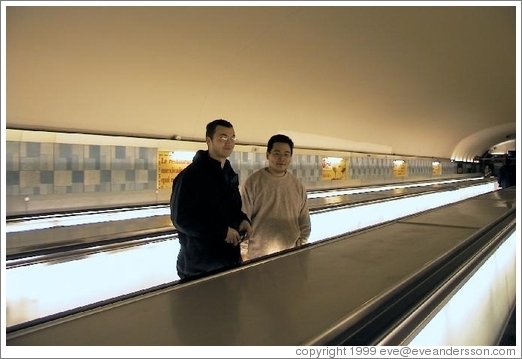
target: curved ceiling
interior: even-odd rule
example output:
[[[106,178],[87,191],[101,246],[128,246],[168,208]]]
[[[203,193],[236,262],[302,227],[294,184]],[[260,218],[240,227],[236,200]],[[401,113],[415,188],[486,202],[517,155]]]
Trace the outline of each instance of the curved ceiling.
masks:
[[[177,135],[185,139],[203,139],[205,124],[215,118],[226,118],[232,122],[241,143],[264,144],[271,135],[280,132],[290,134],[298,147],[449,158],[470,161],[498,143],[516,137],[516,13],[519,1],[510,6],[168,6],[6,7],[7,110],[6,123],[8,128],[31,128],[167,138]]]

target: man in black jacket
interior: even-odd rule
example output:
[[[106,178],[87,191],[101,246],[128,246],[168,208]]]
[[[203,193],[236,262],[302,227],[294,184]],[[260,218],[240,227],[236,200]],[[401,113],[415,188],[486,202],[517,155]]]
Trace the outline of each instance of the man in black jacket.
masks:
[[[506,156],[505,162],[501,168],[499,169],[497,179],[500,188],[505,188],[516,185],[516,169],[511,159]]]
[[[231,123],[222,119],[218,119],[206,124],[206,142],[209,150],[199,150],[194,157],[193,162],[177,175],[174,179],[170,201],[171,217],[172,222],[178,231],[178,236],[180,243],[180,250],[177,260],[177,269],[180,280],[196,276],[219,269],[232,267],[241,263],[240,248],[239,244],[242,238],[251,234],[250,221],[245,213],[241,211],[241,200],[238,175],[233,170],[228,159],[235,146],[235,132]]]

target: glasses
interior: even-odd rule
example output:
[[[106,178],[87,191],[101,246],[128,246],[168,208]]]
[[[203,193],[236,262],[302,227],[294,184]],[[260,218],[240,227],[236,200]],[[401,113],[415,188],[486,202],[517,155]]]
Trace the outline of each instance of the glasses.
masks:
[[[225,135],[221,135],[217,137],[219,138],[218,139],[223,142],[228,142],[226,141],[231,140],[232,142],[236,142],[236,137],[235,135],[230,137]]]

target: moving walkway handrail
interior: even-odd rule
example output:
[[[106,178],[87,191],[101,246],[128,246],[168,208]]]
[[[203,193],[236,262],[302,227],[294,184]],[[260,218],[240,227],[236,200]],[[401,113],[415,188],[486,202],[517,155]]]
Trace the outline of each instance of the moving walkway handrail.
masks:
[[[451,251],[446,253],[435,260],[397,285],[372,300],[355,312],[340,320],[333,326],[309,341],[306,345],[400,345],[413,336],[421,329],[421,324],[445,299],[453,291],[488,258],[501,243],[515,231],[516,221],[516,210],[513,208],[493,222],[483,228],[458,245]]]
[[[433,290],[432,294],[423,300],[423,301],[408,317],[404,319],[381,339],[378,344],[388,346],[399,346],[407,343],[421,331],[426,320],[432,317],[445,302],[447,298],[452,296],[459,287],[475,273],[477,269],[481,266],[516,229],[516,220],[514,213],[511,213],[499,223],[493,231],[485,234],[487,242],[465,262],[454,273],[449,279]]]

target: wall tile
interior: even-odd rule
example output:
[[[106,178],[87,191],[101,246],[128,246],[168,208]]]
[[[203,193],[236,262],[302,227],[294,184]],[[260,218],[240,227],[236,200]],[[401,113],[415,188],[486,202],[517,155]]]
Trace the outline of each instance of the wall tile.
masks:
[[[135,172],[136,178],[136,182],[139,183],[149,183],[148,172],[147,170],[136,170]]]
[[[16,185],[17,187],[20,183],[20,172],[18,171],[11,171],[7,170],[6,173],[6,184],[7,186],[11,186]]]
[[[72,171],[67,170],[65,171],[55,171],[54,176],[54,180],[55,188],[61,188],[66,186],[70,186],[72,183]],[[60,193],[66,193],[65,190],[60,189]]]
[[[74,170],[83,170],[84,168],[84,159],[83,155],[75,154],[73,154],[70,159],[71,161],[71,169]],[[95,169],[99,168],[99,160],[95,160]],[[96,165],[97,163],[97,167]]]
[[[101,146],[97,145],[88,145],[85,147],[89,150],[87,151],[86,152],[87,157],[93,159],[99,159],[101,155]]]
[[[111,182],[111,171],[109,170],[101,170],[100,173],[100,182],[103,183],[107,182]]]
[[[70,185],[71,191],[73,193],[83,193],[85,192],[84,187],[83,181],[82,183],[73,183],[71,187]]]
[[[40,195],[44,195],[53,194],[54,190],[54,186],[51,182],[51,184],[40,184],[39,189]]]
[[[5,186],[6,192],[6,196],[17,196],[20,194],[20,190],[18,185],[7,185]]]
[[[125,180],[126,182],[135,181],[136,179],[135,171],[133,170],[126,170],[125,173]]]
[[[126,157],[126,147],[122,146],[114,146],[114,158],[117,159],[125,159]]]
[[[38,157],[21,157],[20,160],[20,169],[23,171],[35,171],[40,169],[40,158]]]
[[[20,187],[25,188],[34,188],[40,185],[40,171],[28,171],[22,170],[24,171],[20,171]]]
[[[18,142],[8,141],[6,143],[6,151],[5,156],[6,166],[6,170],[19,171],[20,167],[20,147],[21,143]]]
[[[74,171],[73,169],[72,174],[72,182],[73,184],[80,183],[84,183],[84,171]]]
[[[72,168],[71,161],[70,159],[66,158],[59,158],[55,157],[54,160],[54,170],[68,170]]]
[[[125,171],[121,170],[113,170],[111,173],[112,183],[115,184],[121,184],[125,182]],[[118,190],[121,190],[121,186],[120,189]]]
[[[55,172],[46,170],[44,171],[40,171],[40,178],[39,183],[42,184],[53,184],[54,182],[54,173]]]
[[[72,145],[70,144],[57,144],[58,152],[58,157],[64,158],[68,158],[72,156]]]
[[[86,185],[96,185],[100,184],[100,171],[98,170],[87,170],[85,171],[84,172],[84,179],[83,183]]]
[[[40,156],[40,150],[41,146],[40,143],[30,142],[25,142],[24,145],[26,150],[24,154],[24,157],[32,157],[39,158]]]

